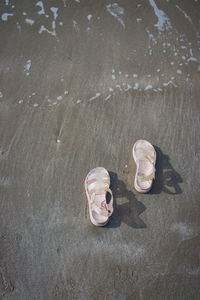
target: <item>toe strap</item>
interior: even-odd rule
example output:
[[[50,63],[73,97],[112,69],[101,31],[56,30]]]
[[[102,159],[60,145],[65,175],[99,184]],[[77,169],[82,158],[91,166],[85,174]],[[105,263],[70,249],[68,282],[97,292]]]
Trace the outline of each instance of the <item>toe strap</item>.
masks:
[[[142,182],[151,180],[155,179],[155,168],[154,167],[152,173],[148,174],[150,175],[146,175],[140,172],[139,171],[138,176],[139,178],[141,182],[142,180]]]
[[[91,210],[96,212],[98,214],[102,216],[109,217],[112,215],[113,211],[113,196],[112,192],[108,187],[106,190],[111,196],[110,202],[107,205],[106,200],[105,200],[101,202],[101,207],[100,207],[96,204],[95,199],[96,194],[94,192],[91,196],[91,201],[90,206],[91,204]]]

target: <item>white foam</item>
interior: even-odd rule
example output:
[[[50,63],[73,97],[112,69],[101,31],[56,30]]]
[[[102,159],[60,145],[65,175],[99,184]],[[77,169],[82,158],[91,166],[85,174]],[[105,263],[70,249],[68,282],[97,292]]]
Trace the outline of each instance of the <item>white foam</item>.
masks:
[[[9,0],[5,0],[5,3],[8,7],[9,3]]]
[[[14,14],[12,13],[3,13],[1,16],[2,21],[7,21],[9,16],[14,16]]]
[[[30,59],[28,60],[27,60],[26,64],[24,66],[24,71],[28,77],[29,74],[30,76],[30,71],[32,63]]]
[[[157,69],[157,72],[160,72],[160,69]]]
[[[133,78],[138,78],[138,74],[133,74]]]
[[[6,186],[10,185],[11,181],[10,183],[10,178],[9,177],[1,176],[0,179],[0,186]],[[2,150],[0,150],[0,154],[2,157],[3,152],[2,154]]]
[[[129,84],[127,84],[127,89],[126,87],[125,91],[130,91],[128,90],[132,89],[132,86]]]
[[[25,12],[23,12],[22,15],[26,16],[28,14]]]
[[[101,96],[101,93],[96,93],[96,95],[95,96],[90,98],[89,100],[92,101],[96,99]]]
[[[52,31],[47,29],[44,25],[41,25],[41,26],[38,32],[40,34],[44,32],[46,32],[53,36],[56,36],[56,32],[54,28],[55,28],[54,22],[56,21],[53,21],[52,24],[52,28],[53,30]]]
[[[62,96],[58,96],[57,99],[57,100],[61,101],[59,100],[63,100],[63,97]]]
[[[81,103],[81,99],[78,99],[77,102],[77,104]]]
[[[17,28],[19,32],[20,34],[21,32],[21,26],[18,21],[17,23],[16,21]]]
[[[125,28],[125,24],[122,18],[122,16],[124,13],[124,9],[117,4],[119,3],[112,3],[114,4],[110,4],[106,5],[106,8],[109,13],[124,27],[122,28]]]
[[[168,29],[172,28],[170,20],[166,14],[165,13],[165,12],[159,9],[158,8],[154,0],[149,0],[150,5],[153,7],[156,17],[157,15],[158,20],[157,24],[153,25],[158,28],[159,31],[163,31],[165,28]]]
[[[145,90],[149,90],[153,88],[152,85],[147,85],[145,89]]]
[[[20,104],[24,103],[23,102],[23,100],[21,99],[17,102]]]
[[[64,92],[65,95],[68,95],[69,93],[68,89],[67,91],[66,89]]]
[[[156,45],[158,43],[156,38],[154,36],[149,30],[150,29],[146,29],[146,31],[149,37],[149,40],[153,42],[152,43]]]
[[[37,107],[40,105],[36,103],[32,106]]]
[[[75,0],[75,2],[80,3],[80,0]]]
[[[55,31],[56,29],[56,22],[54,20],[52,23],[52,27],[53,31],[57,32]]]
[[[64,7],[68,6],[66,4],[66,0],[63,0],[64,6]]]
[[[116,80],[116,77],[113,73],[112,78],[114,80]]]
[[[177,74],[182,74],[182,71],[179,69],[177,69]]]
[[[88,14],[87,19],[88,17],[88,20],[89,22],[92,18],[93,17],[92,14]]]
[[[137,90],[139,87],[139,83],[135,83],[135,85],[133,87],[134,90]]]
[[[115,90],[113,88],[109,88],[109,91],[112,92]]]
[[[0,90],[0,98],[3,98],[3,94]]]
[[[52,30],[47,29],[44,25],[41,25],[41,26],[39,30],[39,34],[40,34],[46,31],[48,33],[53,36],[56,36],[56,20],[58,16],[58,12],[57,14],[58,8],[54,7],[51,7],[50,10],[52,11],[54,20],[52,22]]]
[[[115,69],[112,69],[112,73],[115,73]]]
[[[58,12],[58,8],[55,7],[51,7],[50,10],[52,11],[54,19],[55,21],[57,19],[58,15],[57,10]]]
[[[137,23],[139,23],[143,20],[140,18],[138,18],[136,19]]]
[[[78,24],[76,20],[72,20],[73,24],[73,28],[77,31],[78,31]]]
[[[163,87],[164,85],[165,87],[171,84],[172,85],[175,87],[177,87],[176,83],[175,85],[171,80],[165,83],[163,83]]]
[[[32,26],[35,22],[34,20],[27,18],[25,20],[26,23]]]
[[[111,94],[109,94],[105,99],[105,101],[109,100],[111,98]]]
[[[177,5],[176,6],[180,12],[184,15],[187,20],[192,24],[192,20],[190,16],[188,15],[187,14],[184,10]]]
[[[119,88],[120,91],[123,91],[120,85],[116,85],[116,88]]]
[[[189,62],[190,61],[197,62],[198,61],[197,58],[193,57],[190,57],[190,59],[189,57],[187,61]]]
[[[38,5],[41,9],[42,10],[38,11],[38,14],[41,15],[45,14],[44,5],[42,1],[38,1],[36,4],[37,7]]]

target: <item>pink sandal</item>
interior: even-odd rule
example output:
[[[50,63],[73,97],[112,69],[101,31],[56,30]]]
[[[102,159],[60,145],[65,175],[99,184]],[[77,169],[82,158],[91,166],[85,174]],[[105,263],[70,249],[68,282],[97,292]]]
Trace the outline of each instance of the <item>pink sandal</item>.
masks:
[[[112,192],[109,187],[110,187],[110,177],[108,172],[105,168],[101,167],[97,167],[89,172],[85,180],[85,189],[89,206],[89,212],[91,221],[94,225],[98,226],[102,226],[106,225],[109,220],[109,218],[113,212],[113,197]],[[108,193],[112,196],[108,204],[106,200],[106,195]]]
[[[150,190],[152,186],[153,180],[155,177],[156,152],[152,144],[145,140],[137,140],[133,147],[133,157],[135,161],[136,165],[136,172],[134,186],[137,191],[142,193],[146,193]]]

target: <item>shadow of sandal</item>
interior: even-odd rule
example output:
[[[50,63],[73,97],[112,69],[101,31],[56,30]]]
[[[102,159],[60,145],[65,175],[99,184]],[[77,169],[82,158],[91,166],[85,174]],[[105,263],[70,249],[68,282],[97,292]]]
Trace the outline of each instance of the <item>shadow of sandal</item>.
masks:
[[[153,194],[160,194],[162,191],[168,194],[174,195],[183,193],[179,185],[179,183],[183,182],[183,181],[179,173],[175,171],[170,162],[170,159],[168,155],[163,154],[160,148],[156,146],[154,146],[155,149],[157,154],[156,169],[155,180],[152,187],[151,191],[148,193]]]
[[[115,202],[114,200],[114,211],[112,216],[107,226],[106,227],[110,228],[114,228],[120,226],[122,221],[123,222],[133,228],[144,228],[148,227],[146,225],[140,217],[140,214],[145,211],[146,208],[144,204],[138,201],[132,191],[128,190],[126,187],[125,183],[121,180],[119,180],[117,174],[109,171],[110,176],[111,180],[111,189],[113,193],[113,196],[115,200],[118,198],[125,198],[129,201],[122,204],[117,204],[116,200]]]

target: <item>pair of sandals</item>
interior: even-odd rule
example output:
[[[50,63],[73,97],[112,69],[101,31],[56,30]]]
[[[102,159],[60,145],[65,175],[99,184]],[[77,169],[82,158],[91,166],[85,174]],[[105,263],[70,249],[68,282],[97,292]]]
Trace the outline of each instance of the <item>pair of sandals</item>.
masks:
[[[109,219],[113,212],[113,196],[112,192],[110,188],[110,177],[108,171],[102,167],[98,167],[91,170],[86,177],[85,182],[85,189],[87,197],[88,203],[89,213],[91,221],[95,226],[104,226],[108,223]],[[133,147],[133,158],[136,164],[136,172],[134,184],[135,189],[139,192],[143,193],[147,193],[151,189],[153,181],[155,177],[156,151],[151,143],[145,140],[137,140]],[[107,199],[109,194],[109,202]]]

